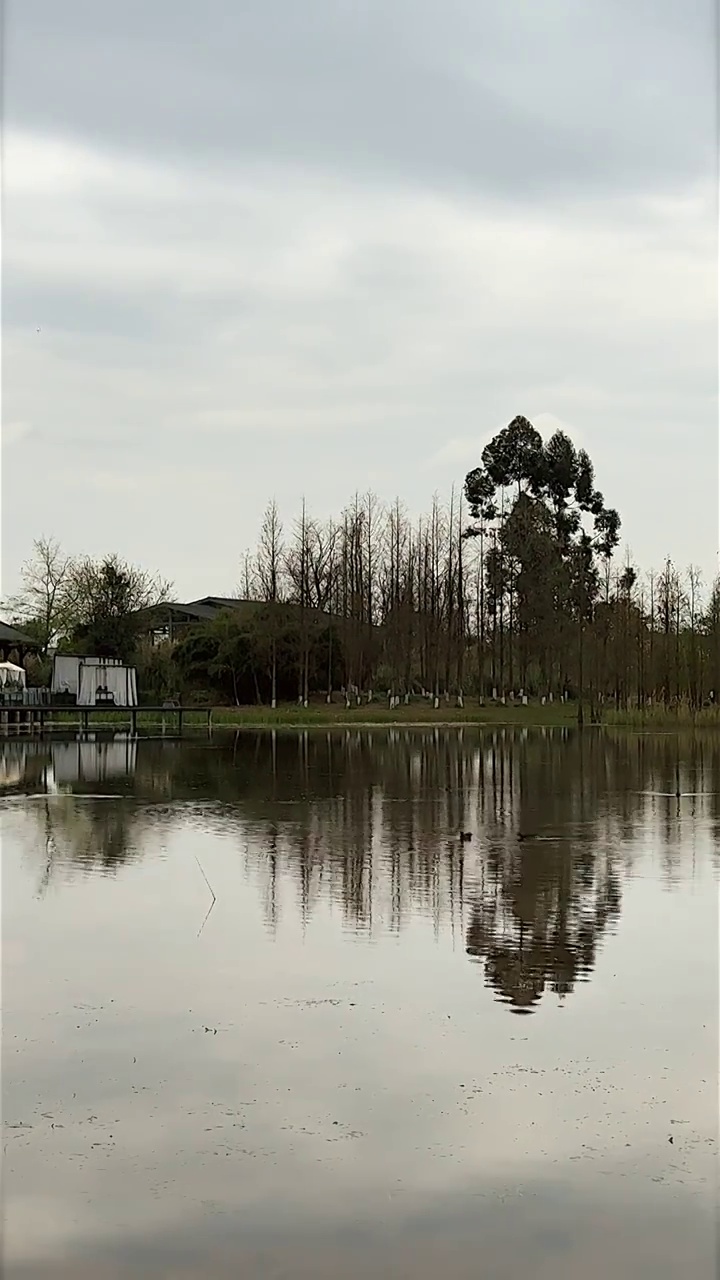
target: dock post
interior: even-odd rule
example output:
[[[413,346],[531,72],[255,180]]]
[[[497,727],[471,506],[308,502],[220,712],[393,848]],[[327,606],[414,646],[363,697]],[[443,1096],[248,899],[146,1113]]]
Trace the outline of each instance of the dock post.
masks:
[[[131,713],[131,733],[135,735],[137,731],[137,712],[136,708],[132,708]]]
[[[182,733],[183,717],[183,709],[179,707],[178,712],[178,732],[181,736]]]

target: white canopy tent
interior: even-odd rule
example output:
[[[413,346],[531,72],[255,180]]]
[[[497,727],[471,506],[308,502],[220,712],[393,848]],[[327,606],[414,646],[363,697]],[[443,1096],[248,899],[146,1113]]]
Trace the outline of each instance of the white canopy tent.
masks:
[[[68,694],[77,696],[79,691],[80,671],[81,665],[99,665],[105,667],[118,666],[122,665],[119,660],[66,654],[56,654],[54,658],[51,685],[51,692]]]
[[[88,663],[81,661],[79,671],[79,683],[77,697],[77,706],[93,706],[104,703],[121,707],[133,707],[138,706],[136,672],[135,668],[117,664],[101,665],[95,661]]]
[[[26,688],[26,673],[24,668],[9,662],[2,662],[0,665],[0,687],[12,686],[22,688]]]

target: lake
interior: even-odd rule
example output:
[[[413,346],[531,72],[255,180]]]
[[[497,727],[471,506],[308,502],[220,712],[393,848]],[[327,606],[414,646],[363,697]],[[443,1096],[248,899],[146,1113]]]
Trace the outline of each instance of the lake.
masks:
[[[636,735],[607,731],[358,730],[247,732],[206,738],[0,742],[0,827],[3,861],[3,1007],[4,1249],[7,1280],[361,1280],[579,1280],[698,1280],[715,1275],[718,1133],[718,872],[720,865],[720,735]]]

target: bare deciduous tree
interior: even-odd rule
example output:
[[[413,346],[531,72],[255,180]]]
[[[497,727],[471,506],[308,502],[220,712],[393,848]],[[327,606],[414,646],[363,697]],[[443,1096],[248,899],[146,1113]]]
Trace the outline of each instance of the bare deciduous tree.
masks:
[[[283,571],[284,563],[283,528],[275,499],[268,504],[263,520],[257,557],[257,575],[263,599],[268,606],[268,620],[270,637],[271,695],[271,705],[274,710],[277,705],[277,648],[278,628],[280,620],[278,606],[282,600],[283,590]]]
[[[73,559],[64,552],[56,538],[43,536],[34,541],[32,555],[23,565],[21,571],[21,589],[17,596],[8,601],[7,605],[19,622],[35,629],[41,655],[45,656],[67,623],[68,593],[73,570]]]

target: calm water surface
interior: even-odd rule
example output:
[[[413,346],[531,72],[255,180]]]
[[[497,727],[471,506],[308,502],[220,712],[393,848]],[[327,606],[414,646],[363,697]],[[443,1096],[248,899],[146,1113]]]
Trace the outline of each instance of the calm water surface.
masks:
[[[720,736],[621,736],[596,732],[352,731],[238,734],[236,738],[0,744],[0,828],[3,862],[3,1082],[5,1261],[7,1280],[237,1280],[365,1280],[493,1280],[708,1279],[716,1273],[718,1114],[718,875],[720,839]]]

